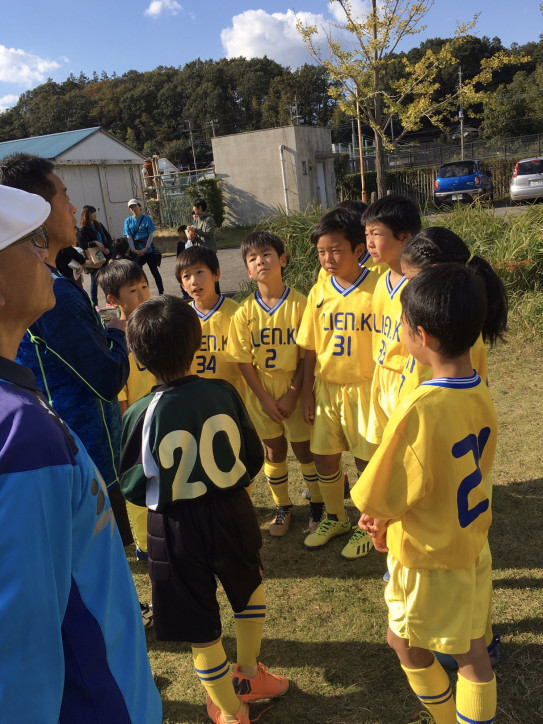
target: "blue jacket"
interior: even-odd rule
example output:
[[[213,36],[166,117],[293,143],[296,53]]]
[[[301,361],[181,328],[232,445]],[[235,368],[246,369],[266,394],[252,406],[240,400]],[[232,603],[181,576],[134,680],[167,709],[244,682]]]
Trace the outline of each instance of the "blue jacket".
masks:
[[[108,488],[118,484],[118,466],[120,451],[121,419],[117,395],[126,383],[129,371],[129,363],[124,332],[116,329],[105,329],[88,296],[81,286],[52,269],[56,306],[46,313],[27,331],[18,350],[17,361],[34,372],[39,386],[54,409],[82,440],[89,454],[97,466]]]
[[[32,724],[158,724],[161,720],[161,702],[150,671],[138,599],[103,481],[80,441],[48,406],[31,371],[0,357],[0,550],[4,551],[0,571],[0,699],[0,719],[5,722]]]

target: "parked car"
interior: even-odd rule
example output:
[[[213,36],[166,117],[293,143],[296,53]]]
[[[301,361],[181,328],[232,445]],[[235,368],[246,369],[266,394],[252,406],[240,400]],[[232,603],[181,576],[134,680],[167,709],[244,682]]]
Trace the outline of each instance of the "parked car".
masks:
[[[519,203],[526,200],[534,200],[543,196],[543,158],[539,157],[533,157],[520,160],[516,163],[513,173],[510,186],[510,197],[511,203]]]
[[[439,169],[434,184],[434,200],[437,205],[444,203],[451,203],[455,201],[471,201],[476,198],[493,201],[493,187],[491,174],[485,163],[478,160],[462,160],[443,164]]]

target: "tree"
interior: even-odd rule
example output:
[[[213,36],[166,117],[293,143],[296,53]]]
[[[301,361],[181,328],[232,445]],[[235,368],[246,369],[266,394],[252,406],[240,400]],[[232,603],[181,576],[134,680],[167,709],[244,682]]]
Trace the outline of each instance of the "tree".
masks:
[[[426,27],[421,23],[433,5],[433,0],[372,0],[370,13],[360,19],[354,16],[350,0],[329,0],[332,4],[340,7],[345,18],[344,22],[332,22],[326,34],[329,54],[325,55],[317,43],[317,27],[298,23],[298,28],[310,53],[326,70],[332,81],[330,92],[344,110],[359,119],[363,117],[373,130],[375,141],[378,196],[386,194],[386,170],[385,147],[390,144],[387,134],[393,118],[398,119],[401,129],[395,140],[399,141],[407,133],[420,128],[424,118],[443,129],[445,120],[460,91],[463,107],[483,101],[485,84],[491,80],[493,71],[510,62],[506,52],[500,49],[489,57],[481,59],[479,72],[463,84],[461,91],[457,88],[442,95],[437,77],[440,70],[459,66],[454,52],[477,20],[459,25],[453,38],[435,47],[428,47],[419,57],[402,56],[400,69],[398,73],[398,46],[406,37],[418,34]]]

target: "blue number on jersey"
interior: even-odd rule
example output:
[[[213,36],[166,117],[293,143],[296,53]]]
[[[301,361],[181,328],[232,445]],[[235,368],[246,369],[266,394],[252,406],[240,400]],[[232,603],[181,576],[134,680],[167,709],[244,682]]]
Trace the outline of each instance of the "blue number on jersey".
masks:
[[[265,367],[271,369],[275,368],[275,364],[274,363],[276,359],[277,353],[278,352],[274,349],[272,348],[267,350],[266,355],[267,355],[265,359]]]
[[[469,502],[468,497],[470,492],[479,485],[482,479],[482,475],[479,464],[480,458],[490,435],[490,428],[486,427],[480,431],[478,436],[471,434],[453,445],[452,449],[452,453],[455,458],[460,458],[471,453],[473,456],[476,468],[473,472],[462,480],[458,489],[457,498],[458,515],[460,526],[464,528],[471,524],[475,519],[489,508],[489,502],[488,498],[480,502],[472,508],[469,507]]]

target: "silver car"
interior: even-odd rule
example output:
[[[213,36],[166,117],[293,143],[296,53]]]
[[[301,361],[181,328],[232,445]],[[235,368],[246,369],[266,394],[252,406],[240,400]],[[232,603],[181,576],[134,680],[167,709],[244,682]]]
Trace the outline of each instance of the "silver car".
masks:
[[[521,202],[527,200],[534,200],[543,196],[543,158],[537,157],[533,157],[518,161],[514,169],[510,187],[510,199],[512,204]]]

